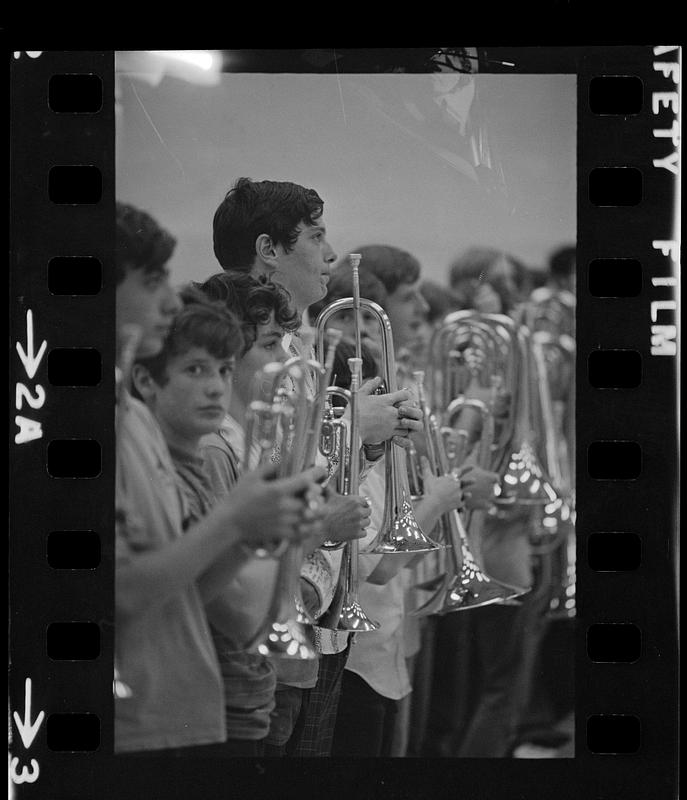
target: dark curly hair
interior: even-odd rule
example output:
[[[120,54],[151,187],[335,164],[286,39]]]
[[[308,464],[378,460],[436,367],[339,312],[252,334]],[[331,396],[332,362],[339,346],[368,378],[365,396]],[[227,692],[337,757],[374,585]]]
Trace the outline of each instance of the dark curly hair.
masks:
[[[128,204],[116,202],[116,228],[115,251],[116,282],[118,286],[125,278],[128,269],[142,269],[146,272],[154,272],[162,270],[171,257],[176,246],[176,239],[156,222],[152,216]]]
[[[221,360],[229,359],[242,349],[244,341],[239,320],[223,303],[210,301],[193,286],[184,289],[179,295],[184,306],[175,317],[162,349],[157,355],[145,358],[138,358],[136,362],[146,367],[157,384],[164,387],[168,380],[166,369],[170,360],[184,354],[194,347],[203,347],[214,357]]]
[[[324,203],[316,191],[290,182],[263,181],[255,182],[248,178],[239,178],[218,207],[213,218],[213,243],[215,256],[224,270],[250,271],[255,259],[255,242],[260,234],[267,234],[275,245],[280,243],[288,253],[297,241],[299,224],[314,225],[316,220],[322,215]]]
[[[290,296],[286,291],[263,276],[257,277],[249,273],[229,271],[213,275],[202,284],[194,284],[209,300],[220,302],[238,318],[243,334],[244,344],[240,355],[243,356],[253,345],[257,337],[257,325],[268,324],[272,311],[276,322],[285,331],[291,332],[298,329],[301,321],[290,300]]]

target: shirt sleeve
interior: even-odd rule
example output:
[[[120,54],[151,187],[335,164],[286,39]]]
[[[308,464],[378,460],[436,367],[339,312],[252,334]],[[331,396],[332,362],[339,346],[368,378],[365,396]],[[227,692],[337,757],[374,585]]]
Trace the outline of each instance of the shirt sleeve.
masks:
[[[233,487],[237,480],[237,475],[228,453],[221,448],[211,444],[204,446],[202,451],[204,460],[206,474],[211,484],[213,492],[217,497],[221,497],[227,494]]]

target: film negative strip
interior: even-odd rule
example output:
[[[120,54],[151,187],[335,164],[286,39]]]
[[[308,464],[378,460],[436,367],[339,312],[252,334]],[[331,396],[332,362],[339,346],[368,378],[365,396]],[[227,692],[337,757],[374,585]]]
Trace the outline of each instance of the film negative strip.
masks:
[[[450,789],[464,797],[546,796],[595,798],[674,797],[677,783],[678,556],[680,308],[680,47],[660,46],[521,48],[466,48],[459,58],[479,60],[479,72],[575,76],[577,95],[577,311],[576,414],[575,719],[573,758],[486,761],[455,758],[350,760],[167,758],[152,752],[131,758],[114,754],[114,698],[119,690],[114,668],[115,274],[116,118],[120,111],[114,52],[15,51],[11,56],[10,377],[10,789],[15,797],[225,796],[229,786],[237,796],[291,796],[292,791],[347,791],[358,797],[362,778],[371,797],[430,797]],[[427,74],[436,51],[344,51],[333,62],[326,51],[229,51],[237,73],[369,74],[399,72]],[[186,179],[185,169],[134,90],[131,102],[138,102],[170,164]]]

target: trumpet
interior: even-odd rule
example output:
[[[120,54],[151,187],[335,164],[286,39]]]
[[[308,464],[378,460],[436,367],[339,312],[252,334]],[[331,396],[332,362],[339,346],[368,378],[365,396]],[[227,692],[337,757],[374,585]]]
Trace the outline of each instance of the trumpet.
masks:
[[[264,452],[271,445],[277,431],[281,430],[281,453],[278,465],[279,477],[295,474],[314,464],[314,452],[320,432],[319,423],[325,399],[325,390],[331,374],[335,349],[341,335],[339,331],[331,330],[328,337],[330,346],[325,365],[311,359],[293,358],[284,363],[275,362],[267,365],[256,377],[256,384],[264,389],[266,383],[269,388],[267,395],[273,399],[272,404],[256,401],[250,407],[253,414],[260,414],[266,429],[258,439]],[[258,652],[265,656],[307,659],[317,658],[317,654],[310,644],[303,626],[314,623],[307,614],[300,590],[300,570],[303,560],[303,544],[286,542],[282,552],[269,611],[264,623],[248,644],[248,648],[257,647]],[[315,385],[315,396],[309,398],[308,377],[314,377]],[[288,391],[283,384],[287,380],[291,382],[292,392]],[[254,432],[250,426],[251,437]]]
[[[433,596],[411,614],[417,617],[435,613],[443,614],[502,602],[518,595],[521,591],[490,578],[479,566],[471,551],[467,533],[458,510],[454,509],[443,517],[450,545],[453,571],[437,577],[439,584]],[[428,456],[432,473],[439,475],[449,475],[450,471],[442,432],[437,420],[427,403],[424,388],[424,371],[416,371],[414,375],[422,408]]]
[[[303,399],[305,390],[304,373],[297,365],[286,366],[274,361],[256,375],[256,385],[270,384],[275,389],[269,392],[274,402],[251,401],[246,429],[246,460],[252,442],[257,440],[263,458],[270,454],[281,435],[281,457],[277,466],[278,478],[292,474],[299,458],[289,455],[293,448],[288,448],[288,438],[293,432],[304,428],[307,405]],[[289,545],[286,541],[281,544],[279,552],[280,559],[269,609],[264,622],[246,645],[246,649],[256,649],[260,655],[308,660],[317,658],[317,654],[308,639],[304,625],[312,621],[307,617],[300,591],[299,577],[303,556],[302,544]],[[294,383],[295,391],[289,394],[281,391],[277,386],[287,373]]]
[[[359,599],[358,561],[359,551],[358,540],[352,540],[345,544],[338,581],[333,600],[329,610],[320,620],[318,626],[325,629],[354,632],[365,632],[375,630],[380,627],[379,623],[371,619],[362,608]],[[358,452],[359,424],[357,402],[358,391],[361,377],[362,358],[350,358],[348,362],[351,373],[351,386],[348,395],[349,405],[351,410],[350,445],[348,449],[347,469],[347,477],[343,482],[344,493],[348,495],[357,494],[359,489],[359,456]],[[343,460],[339,468],[343,471],[347,463]]]
[[[426,536],[416,521],[412,507],[405,461],[406,457],[404,449],[388,440],[385,443],[385,476],[386,490],[383,520],[379,533],[368,552],[379,554],[426,552],[438,549],[439,545]],[[382,370],[387,393],[397,391],[393,342],[389,318],[378,304],[363,298],[359,298],[360,308],[366,310],[376,318],[379,324],[382,340]],[[323,352],[325,330],[331,318],[341,311],[355,309],[355,297],[337,299],[320,312],[315,324],[317,332],[317,353]]]
[[[537,369],[537,393],[541,414],[545,421],[543,441],[539,444],[542,458],[562,501],[561,507],[553,509],[545,507],[541,523],[542,531],[554,535],[553,541],[539,539],[535,544],[537,553],[548,563],[547,588],[550,596],[548,616],[558,619],[569,619],[576,615],[575,580],[575,565],[576,557],[574,491],[574,407],[575,403],[574,380],[575,343],[573,338],[575,329],[575,297],[570,292],[543,287],[533,292],[523,309],[523,317],[532,331],[533,353]]]

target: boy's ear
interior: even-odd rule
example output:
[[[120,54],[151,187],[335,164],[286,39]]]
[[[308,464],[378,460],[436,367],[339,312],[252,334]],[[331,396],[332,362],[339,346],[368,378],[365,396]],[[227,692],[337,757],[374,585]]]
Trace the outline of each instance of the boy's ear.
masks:
[[[258,265],[263,267],[268,274],[276,270],[278,266],[278,256],[275,244],[268,234],[260,234],[257,238],[255,244],[255,248]]]
[[[156,385],[147,367],[139,363],[135,363],[132,368],[131,376],[133,388],[138,392],[142,399],[146,402],[154,398],[156,391]]]

